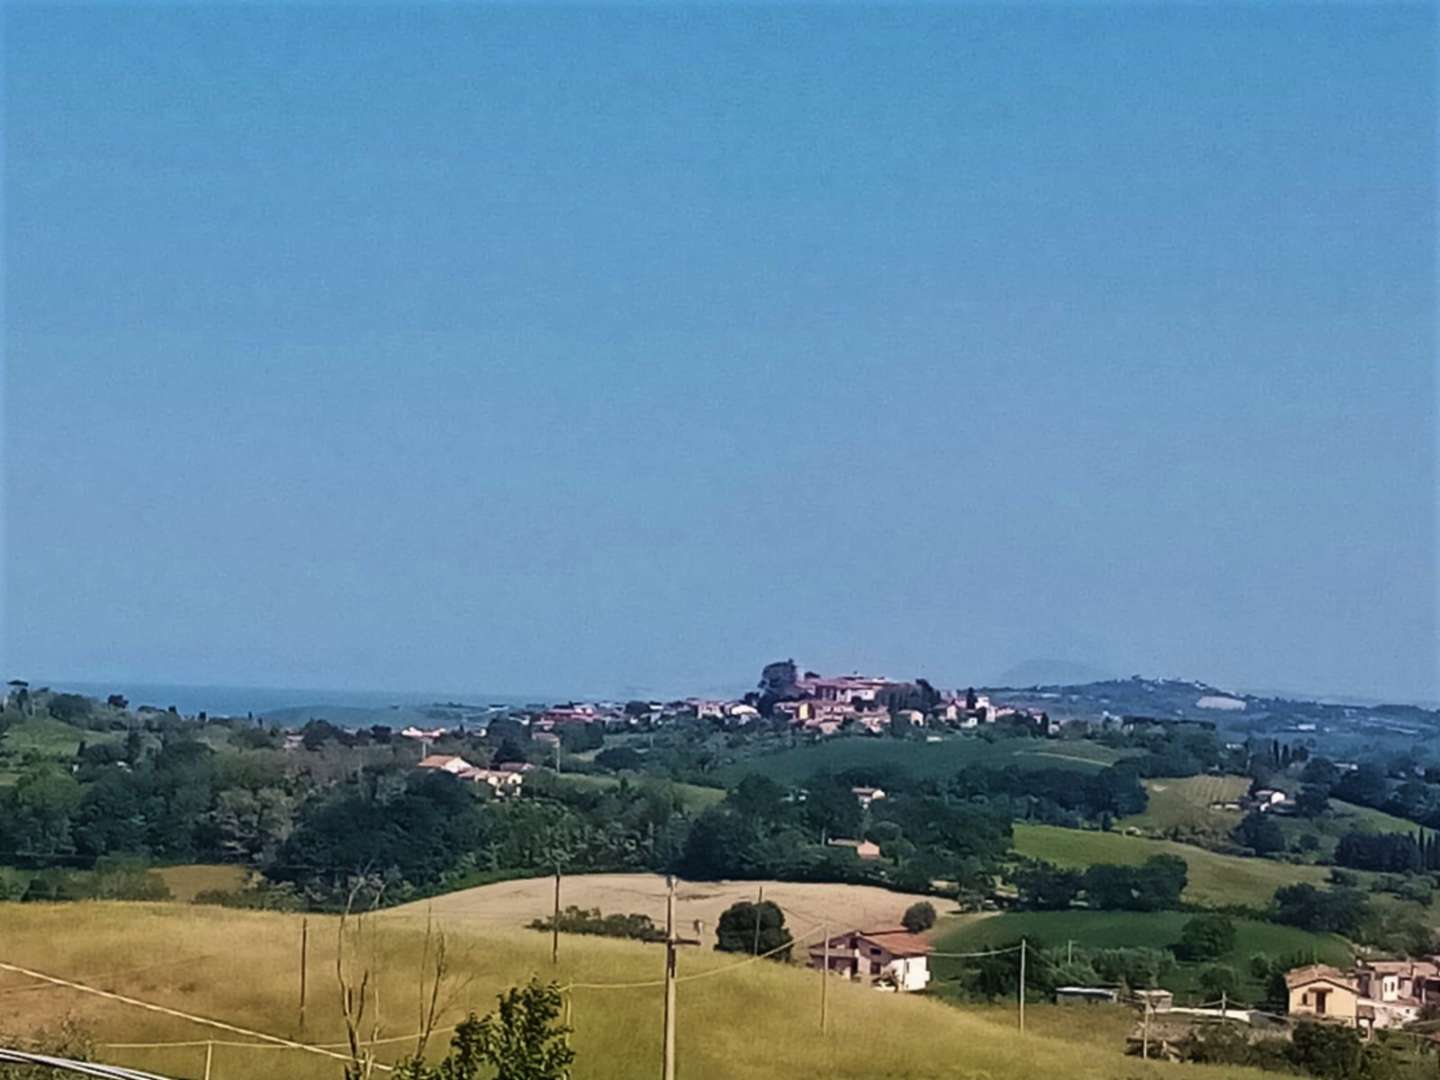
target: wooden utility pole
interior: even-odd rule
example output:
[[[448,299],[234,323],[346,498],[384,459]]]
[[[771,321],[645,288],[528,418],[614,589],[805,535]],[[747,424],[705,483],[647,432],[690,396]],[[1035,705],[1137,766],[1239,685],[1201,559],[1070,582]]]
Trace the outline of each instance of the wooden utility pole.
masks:
[[[1073,963],[1073,952],[1074,940],[1070,938],[1067,942],[1067,964]]]
[[[204,1071],[204,1080],[211,1080],[212,1072],[214,1041],[207,1041]]]
[[[681,945],[700,945],[700,940],[680,939],[675,935],[675,879],[673,875],[667,875],[665,990],[662,1069],[663,1080],[675,1080],[676,1008],[676,987],[677,947]]]
[[[759,948],[761,924],[761,915],[760,906],[764,903],[763,892],[763,884],[758,889],[758,896],[755,913],[754,937],[753,941],[752,954],[758,956],[760,951]]]
[[[1222,990],[1221,1007],[1221,1017],[1223,1022],[1227,1018],[1226,1016],[1228,1005],[1228,993]]]
[[[552,921],[552,964],[558,964],[559,934],[561,879],[561,870],[557,863],[554,885],[554,901]]]
[[[674,920],[675,902],[675,884],[673,875],[667,875],[666,946],[663,1051],[663,1080],[675,1080],[676,992],[675,988],[676,962]]]
[[[1142,1027],[1142,1059],[1148,1060],[1150,1028],[1151,1008],[1151,1000],[1148,993],[1144,1000],[1144,1015]]]
[[[821,1016],[820,1023],[822,1034],[826,1033],[828,1026],[828,983],[830,972],[830,937],[827,924],[823,927],[824,939],[822,950],[823,959],[821,987]]]
[[[1026,977],[1026,958],[1027,944],[1026,939],[1022,937],[1020,948],[1018,1005],[1018,1017],[1019,1029],[1022,1034],[1025,1029],[1025,999]]]
[[[299,986],[299,1026],[302,1034],[305,1028],[308,955],[308,918],[302,918],[302,927],[300,957]]]

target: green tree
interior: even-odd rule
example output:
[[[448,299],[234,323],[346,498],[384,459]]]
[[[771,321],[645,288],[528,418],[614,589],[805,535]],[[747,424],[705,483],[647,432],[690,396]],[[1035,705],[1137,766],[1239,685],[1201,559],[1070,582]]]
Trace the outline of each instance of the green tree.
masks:
[[[769,901],[757,903],[739,901],[728,908],[720,917],[717,927],[717,951],[739,952],[771,956],[776,959],[788,961],[793,938],[785,926],[784,914],[777,905]]]
[[[1070,869],[1063,869],[1040,860],[1021,867],[1012,875],[1022,906],[1036,910],[1062,910],[1069,907],[1079,894],[1083,880],[1080,872]]]
[[[936,921],[936,912],[934,906],[927,901],[920,901],[908,906],[902,917],[902,924],[908,932],[918,934],[933,927]]]
[[[1253,812],[1246,816],[1235,830],[1235,837],[1238,842],[1250,848],[1256,855],[1263,856],[1283,851],[1285,847],[1285,836],[1277,822],[1268,814]]]
[[[1233,997],[1239,986],[1238,975],[1232,966],[1217,963],[1208,965],[1198,972],[1196,978],[1197,983],[1208,999],[1218,1000],[1224,996]]]
[[[1233,950],[1236,940],[1236,928],[1228,916],[1216,913],[1196,915],[1188,920],[1182,928],[1180,940],[1176,948],[1177,955],[1186,960],[1215,960]]]

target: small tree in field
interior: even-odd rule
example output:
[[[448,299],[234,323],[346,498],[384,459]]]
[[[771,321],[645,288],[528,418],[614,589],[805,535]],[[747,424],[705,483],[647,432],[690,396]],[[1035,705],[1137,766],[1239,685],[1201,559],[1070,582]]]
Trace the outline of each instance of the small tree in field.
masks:
[[[567,1080],[575,1055],[567,1040],[571,1029],[556,1023],[562,1007],[562,993],[556,984],[543,985],[533,978],[527,985],[512,988],[499,996],[497,1010],[481,1018],[472,1013],[456,1029],[448,1056],[436,1066],[430,1067],[418,1056],[396,1067],[395,1080],[479,1080],[482,1069],[493,1070],[494,1080]]]
[[[918,934],[933,927],[936,921],[936,911],[932,904],[926,901],[921,901],[908,906],[902,918],[902,924],[909,933]]]
[[[722,951],[751,953],[757,955],[769,955],[781,960],[788,960],[793,937],[785,927],[784,914],[778,906],[768,900],[757,903],[739,901],[726,910],[718,920],[716,949]]]

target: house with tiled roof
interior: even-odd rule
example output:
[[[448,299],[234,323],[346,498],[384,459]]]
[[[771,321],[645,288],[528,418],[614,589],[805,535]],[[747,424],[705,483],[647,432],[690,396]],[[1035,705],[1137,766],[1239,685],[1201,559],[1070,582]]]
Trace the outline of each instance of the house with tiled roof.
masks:
[[[867,931],[857,930],[834,936],[809,948],[811,968],[858,981],[864,981],[877,988],[907,992],[924,990],[930,981],[928,957],[933,948],[918,935],[912,934],[902,927]]]

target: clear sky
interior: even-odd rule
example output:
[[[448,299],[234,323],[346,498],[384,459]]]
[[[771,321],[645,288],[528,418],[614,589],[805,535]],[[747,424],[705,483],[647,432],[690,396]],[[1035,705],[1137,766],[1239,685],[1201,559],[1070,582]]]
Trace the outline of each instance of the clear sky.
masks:
[[[5,12],[5,675],[362,688],[599,692],[745,686],[774,658],[965,685],[1037,656],[1233,685],[1440,699],[1436,626],[1435,6],[890,7],[8,6]]]

